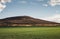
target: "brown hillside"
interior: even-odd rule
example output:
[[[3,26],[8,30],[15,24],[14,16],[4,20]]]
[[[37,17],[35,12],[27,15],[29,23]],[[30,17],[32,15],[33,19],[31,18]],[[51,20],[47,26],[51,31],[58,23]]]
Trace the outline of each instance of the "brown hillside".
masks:
[[[17,16],[15,17],[11,17],[3,19],[0,19],[0,26],[56,26],[60,25],[60,23],[58,23],[47,21],[41,19],[37,19],[29,16]]]

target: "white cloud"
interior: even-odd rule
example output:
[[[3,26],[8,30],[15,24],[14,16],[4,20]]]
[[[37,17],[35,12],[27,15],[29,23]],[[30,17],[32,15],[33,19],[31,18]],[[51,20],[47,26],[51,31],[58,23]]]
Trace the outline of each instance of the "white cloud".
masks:
[[[59,22],[60,24],[60,14],[56,14],[54,15],[49,17],[43,18],[42,19],[55,22]]]
[[[56,13],[59,13],[59,10],[56,10]]]
[[[26,1],[21,1],[18,3],[23,3],[24,4],[28,2]]]
[[[0,12],[3,11],[4,8],[6,8],[6,4],[7,2],[11,2],[11,0],[0,0]]]
[[[44,7],[48,7],[48,4],[43,4]]]
[[[3,3],[11,2],[11,0],[1,0],[0,2]]]
[[[49,3],[52,7],[53,6],[60,5],[60,0],[50,0]]]
[[[5,5],[4,5],[0,4],[0,12],[7,6]]]
[[[43,0],[36,0],[39,1],[45,1]]]

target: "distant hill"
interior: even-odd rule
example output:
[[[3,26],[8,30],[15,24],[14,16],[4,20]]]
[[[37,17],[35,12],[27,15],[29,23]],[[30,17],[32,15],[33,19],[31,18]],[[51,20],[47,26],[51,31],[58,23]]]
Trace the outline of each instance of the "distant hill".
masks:
[[[40,19],[38,19],[28,16],[17,16],[15,17],[11,17],[3,19],[0,19],[0,26],[60,26],[60,23],[52,22]]]

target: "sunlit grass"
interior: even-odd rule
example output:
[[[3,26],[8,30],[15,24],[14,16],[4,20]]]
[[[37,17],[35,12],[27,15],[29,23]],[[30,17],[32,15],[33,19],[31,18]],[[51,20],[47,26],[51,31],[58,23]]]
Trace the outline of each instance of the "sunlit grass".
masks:
[[[4,27],[6,28],[3,27],[1,28],[0,29],[0,39],[60,39],[60,27],[12,27],[8,28],[10,27]]]

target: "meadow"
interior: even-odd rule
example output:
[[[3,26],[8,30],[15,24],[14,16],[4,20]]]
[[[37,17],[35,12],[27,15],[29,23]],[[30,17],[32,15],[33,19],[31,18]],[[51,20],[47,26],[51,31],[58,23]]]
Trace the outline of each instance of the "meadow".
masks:
[[[60,39],[60,27],[0,27],[0,39]]]

